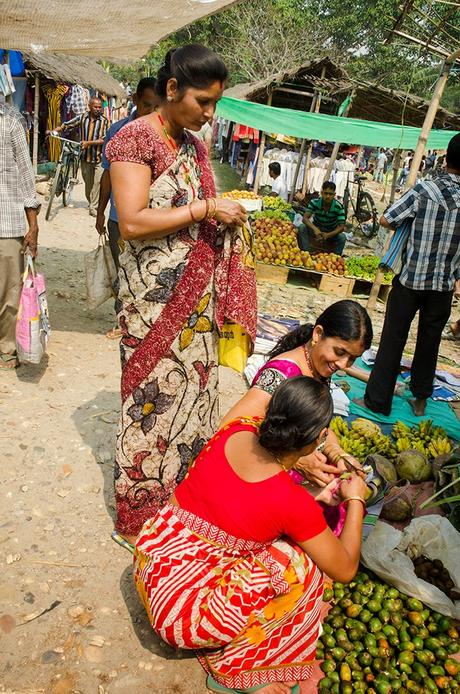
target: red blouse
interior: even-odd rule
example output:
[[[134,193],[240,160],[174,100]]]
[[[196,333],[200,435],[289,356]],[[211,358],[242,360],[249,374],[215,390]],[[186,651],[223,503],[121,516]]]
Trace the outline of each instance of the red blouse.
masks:
[[[320,506],[304,488],[292,481],[288,473],[283,471],[263,481],[257,482],[247,482],[241,479],[232,468],[225,455],[225,444],[232,434],[241,431],[258,431],[254,425],[239,421],[227,425],[217,432],[200,454],[186,477],[176,488],[175,495],[180,506],[232,535],[242,539],[268,543],[284,535],[297,542],[303,542],[321,533],[327,526]]]

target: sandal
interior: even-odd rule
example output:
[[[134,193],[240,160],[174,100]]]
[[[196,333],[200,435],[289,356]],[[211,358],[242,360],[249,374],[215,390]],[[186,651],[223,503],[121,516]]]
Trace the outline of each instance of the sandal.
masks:
[[[123,537],[115,530],[111,533],[111,537],[117,544],[126,549],[131,553],[134,554],[135,550],[135,545],[134,545],[129,542]]]
[[[6,354],[0,353],[0,370],[6,370],[10,371],[15,369],[19,367],[19,360],[15,354]]]
[[[218,694],[251,694],[256,692],[269,684],[268,682],[266,683],[245,689],[231,689],[224,686],[219,683],[210,675],[208,675],[206,683],[207,689]],[[298,683],[291,688],[291,694],[300,694],[300,687]]]
[[[120,339],[122,336],[122,332],[120,328],[119,327],[115,327],[107,332],[105,336],[109,339]]]

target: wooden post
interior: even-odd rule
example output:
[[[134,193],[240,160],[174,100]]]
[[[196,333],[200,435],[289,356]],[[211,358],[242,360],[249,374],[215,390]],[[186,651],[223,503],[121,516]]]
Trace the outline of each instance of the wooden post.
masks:
[[[401,150],[397,149],[394,156],[393,163],[393,176],[390,194],[389,203],[390,205],[394,202],[396,190],[397,181],[399,172],[401,156]]]
[[[309,166],[310,166],[313,145],[313,141],[310,141],[307,152],[305,168],[303,183],[301,192],[304,197],[307,191],[308,183]],[[313,100],[310,108],[310,112],[319,113],[321,105],[322,97],[321,92],[317,92]],[[321,72],[321,79],[324,79],[326,72],[326,68],[327,67],[323,66]]]
[[[424,150],[426,146],[429,133],[433,124],[446,83],[452,67],[455,62],[460,56],[460,48],[447,57],[442,69],[434,90],[430,104],[424,120],[419,138],[414,154],[407,182],[407,188],[410,189],[415,185],[419,168]],[[378,268],[366,307],[371,315],[375,309],[377,298],[383,278],[383,270]]]
[[[40,87],[40,81],[39,74],[37,71],[35,74],[35,87],[34,102],[33,125],[33,138],[32,159],[33,167],[35,174],[37,174],[38,168],[38,150],[39,128],[39,117]]]
[[[355,169],[358,171],[360,166],[361,161],[364,149],[363,145],[359,145],[357,156]]]
[[[306,139],[303,139],[302,141],[298,159],[295,170],[291,192],[289,196],[289,202],[293,201],[296,189],[297,181],[301,165],[302,160],[305,152],[306,144]]]
[[[325,174],[324,181],[328,181],[329,180],[337,157],[341,143],[340,142],[336,142],[333,149],[327,169]],[[354,95],[354,91],[353,90],[349,96],[350,100],[344,112],[342,117],[347,117],[351,107]]]
[[[460,56],[460,49],[457,49],[455,52],[448,56],[442,68],[441,73],[435,86],[434,92],[427,112],[424,121],[412,161],[407,183],[408,189],[415,185],[423,153],[426,147],[428,136],[433,124],[439,104],[451,70],[454,63]]]
[[[257,195],[258,191],[263,167],[263,161],[265,149],[266,139],[266,133],[262,132],[261,140],[260,142],[256,173],[254,183],[253,190]],[[273,93],[271,90],[268,96],[267,105],[271,107]]]

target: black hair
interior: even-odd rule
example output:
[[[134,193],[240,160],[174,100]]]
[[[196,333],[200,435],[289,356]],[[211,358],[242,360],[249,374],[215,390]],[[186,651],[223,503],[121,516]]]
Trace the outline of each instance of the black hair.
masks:
[[[139,82],[137,86],[136,91],[137,96],[142,96],[144,92],[148,89],[150,89],[155,92],[156,90],[156,80],[151,77],[143,77]]]
[[[446,162],[448,167],[453,169],[460,170],[460,132],[450,140],[447,148],[446,157]]]
[[[276,389],[269,403],[266,415],[260,427],[259,443],[265,448],[275,453],[299,450],[317,440],[322,430],[328,426],[333,415],[333,404],[329,389],[325,384],[306,376],[298,376],[286,380]]]
[[[336,186],[334,182],[332,181],[325,181],[322,186],[322,190],[326,190],[329,189],[334,191],[336,190]]]
[[[366,350],[371,346],[373,335],[372,323],[366,309],[356,302],[346,299],[331,304],[317,319],[314,325],[310,323],[302,325],[298,328],[290,332],[280,339],[268,356],[271,359],[283,353],[308,343],[312,336],[313,330],[317,325],[321,326],[326,337],[337,337],[347,342],[361,339]]]
[[[269,171],[270,171],[277,176],[279,176],[281,173],[281,167],[279,163],[280,162],[271,162],[268,167]]]
[[[197,89],[204,89],[210,86],[213,82],[218,81],[223,84],[228,76],[228,71],[223,61],[211,50],[199,44],[189,44],[179,48],[169,50],[165,57],[164,63],[159,69],[156,81],[156,93],[162,98],[166,98],[166,87],[169,80],[175,77],[177,81],[179,93],[190,87]]]

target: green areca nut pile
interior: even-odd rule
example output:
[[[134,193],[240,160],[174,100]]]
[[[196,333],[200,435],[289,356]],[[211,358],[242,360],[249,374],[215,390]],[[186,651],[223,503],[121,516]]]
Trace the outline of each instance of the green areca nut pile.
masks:
[[[357,691],[372,694],[412,693],[419,694],[442,692],[460,694],[460,664],[453,657],[460,649],[459,635],[450,618],[426,608],[419,600],[406,596],[369,573],[361,571],[349,585],[335,583],[333,588],[324,590],[324,601],[331,601],[332,605],[323,625],[323,632],[318,643],[317,654],[324,676],[318,685],[318,691],[334,694],[352,694]]]

